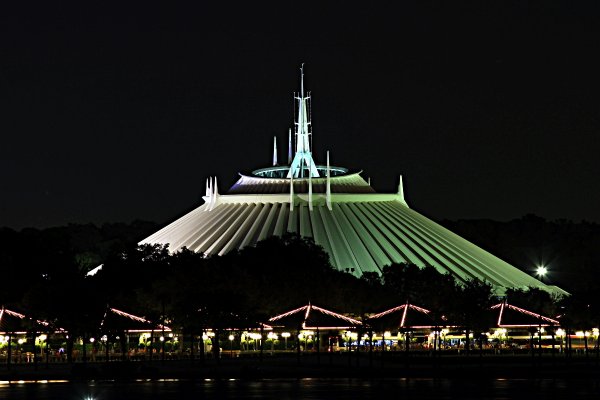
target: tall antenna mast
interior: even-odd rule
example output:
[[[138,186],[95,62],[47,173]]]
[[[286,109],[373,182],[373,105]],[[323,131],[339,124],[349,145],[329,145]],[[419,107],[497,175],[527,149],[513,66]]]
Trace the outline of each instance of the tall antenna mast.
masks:
[[[320,177],[312,156],[309,137],[311,133],[311,122],[309,118],[308,102],[311,96],[305,96],[304,89],[304,73],[303,68],[304,64],[301,65],[300,95],[294,99],[298,100],[298,109],[297,122],[295,122],[296,132],[296,151],[288,173],[287,178],[296,177],[304,178],[304,170],[307,170],[310,177]]]
[[[289,134],[288,151],[288,162],[287,160],[288,165],[291,165],[292,161],[292,136],[291,127],[289,130]]]

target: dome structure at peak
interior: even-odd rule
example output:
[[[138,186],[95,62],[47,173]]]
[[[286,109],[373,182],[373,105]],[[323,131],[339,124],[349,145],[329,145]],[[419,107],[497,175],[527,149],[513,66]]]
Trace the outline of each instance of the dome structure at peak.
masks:
[[[449,273],[460,283],[475,278],[489,282],[499,296],[509,288],[535,287],[557,294],[567,294],[561,288],[548,285],[489,253],[410,208],[405,200],[401,175],[397,193],[378,193],[360,176],[361,172],[330,165],[328,151],[326,163],[318,164],[314,161],[311,147],[310,94],[304,93],[303,72],[302,68],[300,91],[295,98],[298,103],[293,142],[291,129],[288,136],[288,159],[285,165],[278,164],[276,141],[271,166],[240,174],[239,178],[225,194],[220,194],[216,178],[207,179],[203,204],[145,239],[139,244],[168,244],[171,251],[177,251],[183,247],[209,255],[220,255],[252,245],[271,236],[282,236],[289,233],[311,238],[329,254],[331,263],[335,268],[359,276],[366,272],[381,272],[384,267],[393,263],[412,263],[420,267],[432,266],[442,273]]]

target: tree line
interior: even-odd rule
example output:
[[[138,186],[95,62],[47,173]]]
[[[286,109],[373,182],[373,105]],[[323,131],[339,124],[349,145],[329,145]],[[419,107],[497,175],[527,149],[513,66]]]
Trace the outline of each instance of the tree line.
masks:
[[[360,317],[408,302],[432,310],[435,318],[447,317],[472,330],[485,330],[490,322],[481,319],[483,311],[499,299],[494,296],[488,283],[474,280],[458,285],[451,276],[438,273],[433,267],[420,268],[411,264],[396,264],[385,267],[381,274],[365,273],[359,278],[333,268],[326,253],[311,240],[292,235],[281,238],[270,238],[251,247],[222,256],[207,257],[186,249],[171,254],[165,246],[136,246],[137,239],[157,229],[152,223],[106,225],[99,229],[92,226],[73,226],[70,231],[78,231],[77,235],[69,235],[67,229],[54,229],[49,232],[0,230],[2,249],[0,256],[4,284],[0,293],[0,303],[20,310],[35,318],[52,321],[55,325],[75,333],[94,332],[108,305],[141,315],[155,321],[168,321],[172,328],[195,331],[208,327],[216,328],[239,325],[250,325],[309,302],[337,311]],[[552,317],[562,315],[569,325],[586,329],[600,325],[600,306],[590,290],[572,291],[573,295],[564,299],[556,299],[538,289],[523,290],[511,289],[506,293],[510,303]],[[102,262],[104,268],[96,275],[89,277],[85,273]]]

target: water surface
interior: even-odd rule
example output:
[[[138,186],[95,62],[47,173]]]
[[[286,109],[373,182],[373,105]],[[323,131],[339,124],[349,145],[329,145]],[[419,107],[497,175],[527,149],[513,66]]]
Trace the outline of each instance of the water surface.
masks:
[[[306,379],[210,380],[157,380],[72,382],[68,381],[0,381],[0,399],[73,400],[113,400],[125,399],[129,400],[170,399],[359,399],[366,398],[393,399],[495,399],[527,399],[536,398],[549,399],[600,398],[599,380],[525,379],[411,379]]]

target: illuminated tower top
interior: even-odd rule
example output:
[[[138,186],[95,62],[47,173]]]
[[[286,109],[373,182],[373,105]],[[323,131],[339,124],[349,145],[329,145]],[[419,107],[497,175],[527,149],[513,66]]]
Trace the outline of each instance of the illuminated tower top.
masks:
[[[315,177],[319,177],[319,173],[312,157],[310,142],[310,137],[312,134],[312,130],[310,118],[309,105],[310,95],[305,96],[304,87],[304,80],[303,63],[301,69],[301,86],[299,96],[294,97],[298,102],[298,115],[295,124],[296,150],[294,158],[290,166],[287,178],[296,177],[294,178]]]

